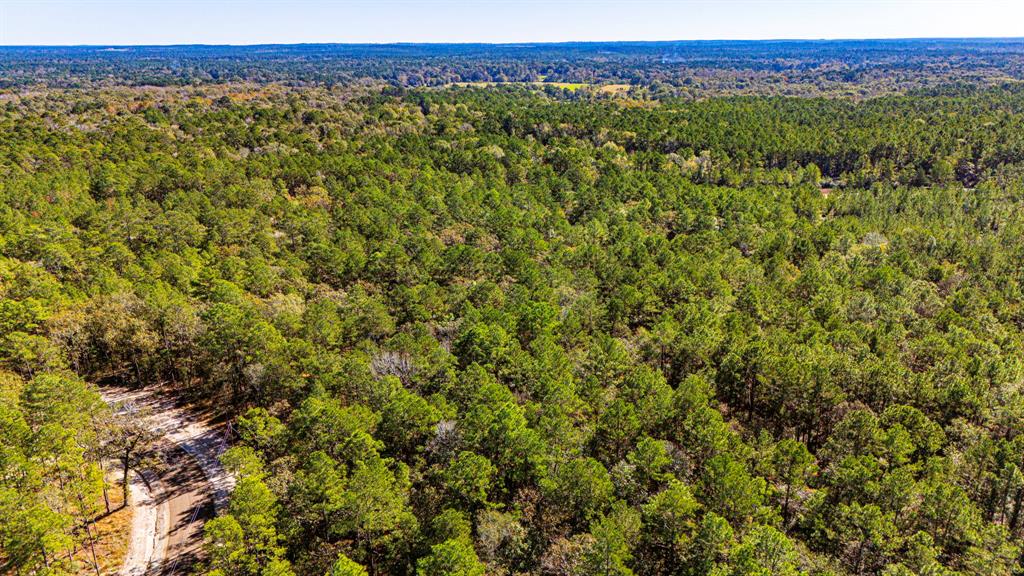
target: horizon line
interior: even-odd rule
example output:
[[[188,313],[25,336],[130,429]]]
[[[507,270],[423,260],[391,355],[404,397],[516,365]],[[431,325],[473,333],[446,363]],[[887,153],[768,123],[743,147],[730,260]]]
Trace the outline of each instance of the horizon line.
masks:
[[[439,41],[332,42],[328,41],[288,42],[236,43],[197,42],[191,43],[88,43],[66,44],[0,44],[0,49],[21,48],[117,48],[230,47],[237,48],[283,46],[372,46],[377,47],[400,46],[491,46],[500,47],[587,44],[651,44],[739,42],[751,43],[764,42],[863,42],[886,41],[1019,41],[1024,42],[1024,36],[894,36],[892,37],[812,37],[716,38],[638,40],[555,40],[533,41],[509,41],[497,42],[475,41],[449,42]]]

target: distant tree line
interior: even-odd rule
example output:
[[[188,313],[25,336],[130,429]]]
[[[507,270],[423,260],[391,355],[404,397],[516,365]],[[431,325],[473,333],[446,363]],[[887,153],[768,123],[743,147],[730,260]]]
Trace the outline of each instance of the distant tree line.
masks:
[[[644,95],[698,97],[726,94],[868,96],[955,85],[992,86],[1024,79],[1024,46],[1014,39],[918,39],[912,40],[600,42],[537,44],[401,44],[385,45],[329,44],[245,46],[150,46],[0,47],[0,89],[40,87],[81,88],[120,86],[178,86],[276,82],[296,86],[351,86],[358,83],[383,84],[409,88],[438,87],[458,83],[529,83],[603,85],[627,85],[644,88]]]

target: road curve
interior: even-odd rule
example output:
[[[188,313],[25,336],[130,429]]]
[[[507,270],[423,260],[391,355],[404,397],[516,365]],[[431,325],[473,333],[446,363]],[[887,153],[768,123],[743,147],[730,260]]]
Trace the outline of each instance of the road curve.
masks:
[[[202,524],[226,504],[234,479],[221,468],[219,457],[227,446],[222,432],[196,413],[176,406],[169,397],[155,390],[133,390],[116,387],[105,387],[101,391],[104,400],[111,404],[132,404],[148,409],[147,423],[159,438],[158,447],[164,466],[158,473],[147,471],[144,478],[134,474],[131,482],[133,514],[130,542],[124,565],[120,573],[125,576],[188,574],[201,555]]]

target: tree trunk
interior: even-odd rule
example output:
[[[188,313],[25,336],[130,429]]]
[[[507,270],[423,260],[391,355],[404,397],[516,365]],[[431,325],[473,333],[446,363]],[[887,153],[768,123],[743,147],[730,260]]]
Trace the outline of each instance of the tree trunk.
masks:
[[[89,518],[86,512],[87,508],[85,505],[84,495],[79,492],[77,496],[79,507],[83,515],[83,521],[87,536],[93,566],[96,576],[102,576],[95,549],[95,545],[96,539],[92,530],[93,519]]]
[[[92,561],[96,576],[102,576],[101,570],[97,558],[95,548],[95,538],[90,527],[91,523],[87,520],[85,526],[90,546],[90,550]]]
[[[123,498],[122,505],[122,509],[128,505],[129,495],[130,448],[126,447],[122,463],[122,494]]]
[[[1001,496],[998,498],[999,512],[999,516],[1000,522],[1006,522],[1007,502],[1009,498],[1011,488],[1010,484],[1011,480],[1007,479],[1003,486],[1005,486]]]
[[[748,412],[748,422],[752,422],[754,415],[754,406],[755,400],[756,382],[752,377],[748,383],[747,414]]]
[[[105,507],[106,514],[109,515],[111,511],[109,493],[109,487],[106,480],[107,476],[107,471],[101,458],[99,465],[101,470],[103,474],[102,491]]]
[[[359,538],[363,540],[368,551],[368,567],[370,576],[376,576],[376,565],[374,552],[371,540],[369,534],[361,534]]]
[[[995,482],[990,482],[991,486],[989,490],[989,494],[985,504],[985,522],[992,522],[995,516],[995,505],[998,489]]]
[[[785,494],[782,513],[783,517],[783,521],[784,531],[788,532],[789,522],[789,507],[792,488],[792,483],[787,483],[787,486]]]
[[[1015,535],[1017,532],[1020,516],[1021,507],[1024,502],[1024,488],[1018,488],[1015,494],[1013,506],[1009,523],[1009,528],[1012,535]]]
[[[861,573],[861,566],[863,557],[864,549],[867,543],[862,539],[858,545],[857,553],[855,557],[854,568],[854,573],[860,575]]]
[[[132,357],[132,361],[136,382],[136,386],[143,386],[143,381],[142,374],[138,360],[137,354],[133,352]]]

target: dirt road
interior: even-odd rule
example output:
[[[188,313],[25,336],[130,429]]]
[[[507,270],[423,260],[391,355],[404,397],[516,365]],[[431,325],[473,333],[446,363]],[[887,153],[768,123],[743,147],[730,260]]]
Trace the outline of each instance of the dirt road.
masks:
[[[232,485],[232,479],[221,467],[218,458],[226,448],[223,433],[199,415],[174,405],[171,399],[154,390],[133,390],[107,387],[101,391],[107,403],[133,404],[148,409],[147,423],[160,439],[158,447],[164,463],[161,471],[145,473],[145,479],[136,476],[132,481],[132,503],[135,507],[129,549],[121,575],[132,576],[187,574],[201,557],[202,527],[206,520],[213,517],[217,508],[224,506]]]

